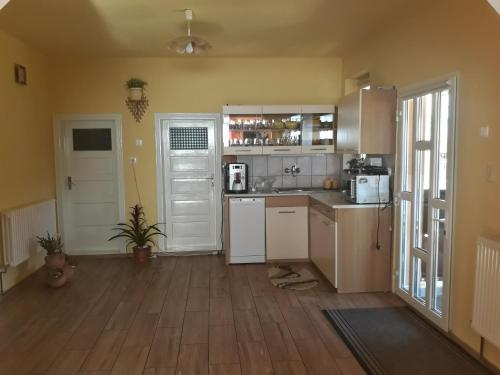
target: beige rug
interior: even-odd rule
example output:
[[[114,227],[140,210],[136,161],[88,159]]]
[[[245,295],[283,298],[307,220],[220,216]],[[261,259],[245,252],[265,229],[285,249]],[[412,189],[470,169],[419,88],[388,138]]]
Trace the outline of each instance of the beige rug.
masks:
[[[292,268],[294,267],[287,265],[277,265],[268,269],[268,276],[272,284],[278,288],[296,290],[305,290],[310,289],[318,285],[318,279],[314,275],[314,274],[307,269],[303,268],[297,271]]]

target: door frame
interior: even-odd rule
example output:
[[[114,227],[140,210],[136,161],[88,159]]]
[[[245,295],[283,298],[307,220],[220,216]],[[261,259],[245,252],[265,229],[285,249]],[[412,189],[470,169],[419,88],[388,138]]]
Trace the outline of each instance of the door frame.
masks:
[[[215,204],[215,215],[216,221],[215,225],[216,249],[206,249],[209,251],[220,251],[222,248],[222,178],[221,157],[222,129],[220,113],[155,113],[155,132],[156,154],[156,169],[157,191],[157,209],[158,223],[164,223],[166,215],[164,208],[165,201],[162,197],[165,185],[165,179],[163,173],[164,163],[164,152],[162,144],[162,130],[161,123],[165,120],[213,120],[215,124],[214,128],[215,150],[214,192],[215,194],[214,200]],[[168,237],[166,240],[163,236],[159,236],[157,245],[160,252],[176,252],[174,251],[168,251]],[[165,229],[165,223],[160,225]],[[189,246],[185,249],[189,252]],[[192,251],[198,251],[196,248]]]
[[[441,320],[427,316],[427,307],[422,307],[412,304],[410,305],[441,329],[448,332],[452,326],[453,317],[451,307],[453,304],[453,282],[454,278],[453,265],[453,250],[456,230],[456,222],[455,218],[456,206],[456,194],[458,175],[458,158],[459,152],[458,148],[459,132],[459,106],[460,76],[459,72],[453,72],[435,78],[401,88],[398,92],[396,117],[398,121],[396,136],[395,178],[395,204],[396,208],[394,218],[394,234],[393,238],[394,244],[393,269],[393,292],[407,302],[413,297],[406,298],[399,289],[400,271],[400,201],[399,196],[396,196],[401,190],[401,161],[399,155],[401,148],[401,128],[400,101],[410,96],[424,93],[440,87],[446,82],[452,87],[454,96],[450,101],[450,120],[453,131],[452,137],[449,140],[452,144],[450,149],[452,150],[452,179],[447,181],[453,183],[453,188],[450,199],[450,219],[447,224],[448,230],[451,230],[451,235],[448,239],[449,245],[449,249],[446,259],[447,263],[446,270],[449,276],[448,284],[447,288],[448,298],[447,304],[442,306],[444,311],[446,308],[447,317]]]
[[[112,121],[115,129],[116,139],[116,159],[117,167],[116,182],[118,186],[118,200],[119,222],[125,221],[125,195],[123,163],[122,117],[120,114],[58,114],[53,117],[54,154],[55,160],[56,194],[57,212],[57,222],[58,230],[64,241],[65,235],[63,216],[63,198],[65,186],[64,164],[65,150],[63,123],[66,121]],[[120,246],[120,250],[116,253],[126,253],[126,246]]]

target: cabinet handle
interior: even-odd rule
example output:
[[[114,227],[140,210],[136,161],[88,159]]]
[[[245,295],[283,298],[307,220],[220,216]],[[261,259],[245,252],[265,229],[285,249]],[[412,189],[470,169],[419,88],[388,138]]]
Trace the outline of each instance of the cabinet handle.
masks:
[[[279,214],[294,214],[297,212],[295,211],[279,211]]]
[[[283,152],[290,151],[290,149],[288,148],[286,149],[273,149],[273,151],[278,152]]]
[[[239,152],[250,152],[253,150],[247,149],[237,149],[234,151]]]
[[[322,223],[327,226],[330,226],[334,224],[330,222],[326,222],[322,220]]]
[[[311,150],[318,151],[326,151],[326,148],[311,148]]]

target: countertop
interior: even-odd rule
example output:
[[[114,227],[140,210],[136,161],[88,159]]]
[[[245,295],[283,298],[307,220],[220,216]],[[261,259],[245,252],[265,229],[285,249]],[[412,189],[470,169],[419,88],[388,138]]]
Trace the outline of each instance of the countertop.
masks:
[[[313,190],[297,191],[283,193],[269,192],[270,193],[262,192],[253,192],[242,194],[226,194],[224,195],[230,198],[241,198],[264,197],[277,197],[298,196],[302,196],[306,195],[322,204],[335,209],[350,208],[375,208],[379,206],[378,204],[355,204],[347,200],[344,194],[338,191],[330,191],[318,189]]]

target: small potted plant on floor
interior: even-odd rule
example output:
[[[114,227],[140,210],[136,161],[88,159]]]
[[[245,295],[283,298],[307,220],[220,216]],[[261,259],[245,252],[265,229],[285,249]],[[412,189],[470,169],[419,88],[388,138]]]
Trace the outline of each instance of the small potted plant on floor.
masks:
[[[129,99],[134,101],[138,101],[142,99],[144,89],[147,84],[148,83],[138,78],[130,78],[126,83],[126,85],[129,91]]]
[[[109,239],[110,241],[117,238],[125,238],[127,242],[127,245],[133,245],[134,260],[138,263],[144,263],[148,261],[151,255],[151,245],[155,244],[154,239],[157,235],[165,236],[158,227],[158,224],[148,225],[146,221],[144,211],[142,206],[137,204],[131,208],[130,215],[131,217],[128,223],[117,223],[118,227],[112,229],[120,232]]]
[[[47,254],[45,258],[45,262],[47,270],[47,283],[53,287],[59,287],[65,284],[74,274],[74,267],[67,262],[67,258],[63,251],[63,242],[60,235],[54,236],[47,232],[47,237],[37,236],[37,242],[42,248],[46,250]]]

